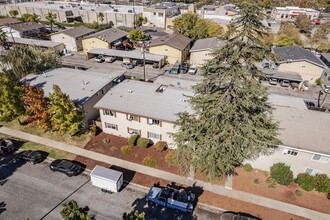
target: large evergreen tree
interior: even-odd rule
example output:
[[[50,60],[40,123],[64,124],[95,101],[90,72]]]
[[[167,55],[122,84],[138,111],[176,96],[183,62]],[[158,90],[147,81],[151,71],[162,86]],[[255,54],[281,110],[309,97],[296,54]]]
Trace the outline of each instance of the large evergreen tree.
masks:
[[[267,29],[260,23],[264,16],[258,6],[249,4],[243,4],[240,11],[241,16],[233,22],[227,33],[228,45],[214,53],[214,58],[204,66],[205,74],[203,81],[194,87],[195,95],[189,99],[195,114],[181,113],[176,123],[180,130],[173,135],[177,145],[177,159],[184,171],[188,171],[191,165],[199,169],[210,178],[216,178],[231,172],[246,159],[257,158],[260,153],[269,154],[273,145],[280,143],[276,137],[278,126],[272,119],[272,108],[268,101],[268,93],[266,87],[262,86],[260,79],[264,76],[254,64],[269,55],[270,49],[260,40],[267,35]]]
[[[3,121],[9,121],[24,113],[24,105],[21,99],[21,97],[23,93],[23,89],[19,82],[15,80],[12,74],[1,72],[0,75],[0,120]]]
[[[75,107],[75,105],[68,95],[64,94],[61,90],[57,85],[53,85],[53,92],[50,96],[51,107],[50,108],[52,129],[62,134],[68,132],[71,134],[75,134],[80,128],[82,124],[83,116],[82,112]]]

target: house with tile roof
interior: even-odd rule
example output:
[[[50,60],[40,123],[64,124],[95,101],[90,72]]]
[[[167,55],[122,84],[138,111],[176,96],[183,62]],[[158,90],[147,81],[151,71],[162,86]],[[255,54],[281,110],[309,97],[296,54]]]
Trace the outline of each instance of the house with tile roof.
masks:
[[[155,54],[163,55],[166,56],[167,62],[170,64],[181,63],[187,59],[189,52],[189,51],[191,44],[191,39],[179,34],[171,34],[173,35],[163,36],[158,38],[152,41],[149,46],[149,52]]]
[[[92,34],[96,33],[96,29],[92,29],[82,26],[78,27],[77,27],[60,32],[55,33],[51,35],[51,41],[56,42],[60,42],[64,44],[67,51],[72,51],[76,52],[82,50],[83,50],[82,39]]]
[[[303,80],[307,80],[311,83],[314,83],[316,79],[320,78],[323,74],[327,67],[323,62],[310,51],[296,46],[288,46],[284,47],[278,47],[272,48],[277,60],[278,71],[283,72],[291,72],[300,74]]]
[[[111,28],[93,34],[86,37],[82,40],[83,50],[84,53],[86,53],[92,49],[96,48],[111,49],[122,49],[124,50],[131,49],[133,46],[130,42],[128,38],[128,33],[119,29],[115,28]]]

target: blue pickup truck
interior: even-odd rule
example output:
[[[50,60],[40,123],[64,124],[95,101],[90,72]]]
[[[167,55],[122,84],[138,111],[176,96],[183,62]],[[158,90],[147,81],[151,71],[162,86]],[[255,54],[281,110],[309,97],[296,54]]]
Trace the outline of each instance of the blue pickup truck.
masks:
[[[195,200],[195,194],[191,193],[192,192],[187,192],[183,189],[177,190],[170,187],[157,187],[155,186],[150,189],[146,199],[148,202],[152,203],[168,208],[176,210],[178,210],[185,213],[194,211],[193,210],[193,203]]]

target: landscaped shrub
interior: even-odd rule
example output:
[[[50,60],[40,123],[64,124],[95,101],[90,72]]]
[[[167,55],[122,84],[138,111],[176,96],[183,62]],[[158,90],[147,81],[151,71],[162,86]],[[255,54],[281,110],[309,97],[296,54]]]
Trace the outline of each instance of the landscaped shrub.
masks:
[[[315,81],[316,85],[321,85],[322,81],[322,78],[317,78]]]
[[[110,143],[110,140],[107,138],[105,138],[102,140],[104,144],[106,144]]]
[[[302,196],[302,192],[300,190],[296,190],[295,192],[296,196],[302,197],[300,196]]]
[[[276,186],[277,184],[275,179],[270,176],[266,179],[267,184],[268,182],[268,187],[271,188],[276,188]]]
[[[252,171],[252,167],[251,164],[248,163],[243,165],[243,169],[247,172],[251,172]]]
[[[133,154],[134,148],[132,146],[128,145],[124,146],[123,145],[120,149],[123,154],[127,156],[131,154],[132,152]]]
[[[279,163],[273,164],[273,165],[270,169],[271,173],[271,177],[276,180],[276,182],[282,185],[288,186],[289,185],[293,182],[294,178],[293,173],[290,168],[291,167],[284,164],[286,163],[281,163],[280,161]]]
[[[314,187],[316,191],[325,193],[329,193],[330,191],[330,180],[326,174],[316,174],[314,177]]]
[[[142,162],[143,165],[151,167],[156,167],[158,162],[157,163],[157,159],[154,157],[150,155],[149,155],[145,157]]]
[[[255,180],[254,178],[254,183],[257,184],[261,183],[260,182],[258,178],[256,178]]]
[[[314,177],[310,175],[307,173],[301,173],[299,174],[298,174],[296,179],[295,181],[300,187],[306,191],[310,191],[314,189]]]
[[[149,146],[151,141],[149,140],[151,139],[145,138],[140,138],[137,140],[137,144],[135,144],[139,147],[147,148]]]
[[[154,146],[157,151],[159,152],[163,152],[165,149],[166,151],[167,143],[164,141],[158,141]]]
[[[165,157],[165,161],[170,165],[174,165],[177,164],[177,159],[175,154],[176,153],[172,151],[168,153],[167,153]]]
[[[134,146],[135,146],[139,137],[139,135],[133,135],[129,138],[128,143],[129,145]]]

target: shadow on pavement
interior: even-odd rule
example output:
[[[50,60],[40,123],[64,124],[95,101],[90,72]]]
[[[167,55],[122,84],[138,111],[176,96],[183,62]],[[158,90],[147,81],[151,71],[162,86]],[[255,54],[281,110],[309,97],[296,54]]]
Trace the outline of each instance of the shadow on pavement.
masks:
[[[228,217],[228,219],[241,219],[258,220],[262,220],[261,218],[254,216],[248,213],[239,212],[227,211],[222,214],[222,215]]]
[[[124,183],[121,189],[119,190],[121,191],[131,182],[135,174],[135,171],[133,171],[120,167],[113,165],[109,168],[117,171],[123,172]]]
[[[5,209],[6,206],[6,203],[4,202],[0,202],[0,216],[2,212],[6,211],[6,207]]]

